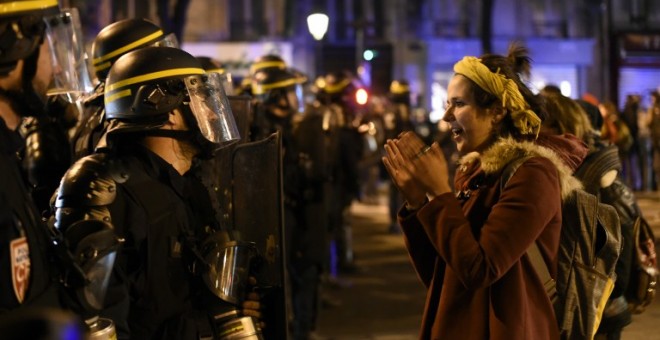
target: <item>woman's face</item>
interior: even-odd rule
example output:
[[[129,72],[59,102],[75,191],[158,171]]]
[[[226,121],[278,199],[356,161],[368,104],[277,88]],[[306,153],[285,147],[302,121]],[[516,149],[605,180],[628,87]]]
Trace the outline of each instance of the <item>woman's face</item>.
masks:
[[[480,151],[487,147],[492,141],[493,131],[494,127],[493,122],[494,118],[491,113],[491,110],[478,107],[473,96],[471,89],[471,83],[464,75],[455,75],[451,80],[448,86],[448,94],[447,111],[442,119],[449,124],[453,135],[453,139],[457,145],[457,149],[460,154],[465,154],[475,151]]]

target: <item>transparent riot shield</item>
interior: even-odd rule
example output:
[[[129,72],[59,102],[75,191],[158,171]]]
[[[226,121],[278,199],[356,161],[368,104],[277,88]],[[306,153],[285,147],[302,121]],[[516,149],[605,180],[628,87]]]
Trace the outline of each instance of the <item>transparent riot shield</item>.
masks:
[[[267,326],[264,330],[265,339],[288,339],[287,318],[287,298],[285,262],[285,251],[283,223],[283,209],[281,135],[276,133],[260,141],[240,144],[234,148],[231,164],[232,194],[230,214],[233,219],[234,234],[241,240],[256,243],[257,259],[254,269],[261,298],[261,303],[264,307],[263,318]]]
[[[230,211],[232,203],[231,198],[232,194],[231,189],[232,177],[231,179],[232,157],[235,147],[249,140],[249,119],[252,110],[250,98],[246,96],[228,96],[230,106],[239,133],[241,138],[238,142],[224,147],[215,152],[213,159],[204,162],[201,167],[202,175],[202,179],[206,186],[210,191],[217,220],[219,221],[223,230],[231,231],[233,223]]]

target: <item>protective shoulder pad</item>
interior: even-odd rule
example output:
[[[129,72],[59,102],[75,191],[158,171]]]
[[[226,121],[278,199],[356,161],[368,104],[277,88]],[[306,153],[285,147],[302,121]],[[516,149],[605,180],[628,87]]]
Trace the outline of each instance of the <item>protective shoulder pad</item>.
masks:
[[[87,156],[77,161],[67,172],[62,179],[58,190],[55,196],[55,203],[54,226],[60,230],[66,230],[73,222],[92,219],[111,222],[110,213],[108,207],[116,198],[117,184],[126,181],[129,177],[121,163],[112,161],[106,154],[99,153]]]
[[[116,186],[117,182],[124,182],[128,177],[127,171],[122,171],[122,167],[109,160],[106,154],[99,153],[87,156],[79,160],[71,166],[62,179],[58,191],[55,203],[55,207],[60,208],[66,207],[97,206],[104,206],[113,202],[116,195]]]

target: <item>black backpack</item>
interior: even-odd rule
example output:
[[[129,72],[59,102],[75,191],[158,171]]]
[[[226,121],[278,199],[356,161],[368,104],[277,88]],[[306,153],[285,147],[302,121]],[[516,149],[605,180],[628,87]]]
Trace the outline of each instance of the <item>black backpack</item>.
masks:
[[[531,245],[527,253],[538,275],[544,284],[554,307],[562,339],[592,339],[599,325],[605,305],[612,291],[616,277],[615,266],[621,250],[621,238],[618,215],[613,207],[599,202],[597,197],[581,189],[577,189],[571,193],[569,197],[562,202],[562,225],[558,257],[557,278],[553,280],[536,244]],[[507,182],[514,174],[518,167],[532,156],[517,158],[509,163],[502,172],[501,191],[505,189]]]

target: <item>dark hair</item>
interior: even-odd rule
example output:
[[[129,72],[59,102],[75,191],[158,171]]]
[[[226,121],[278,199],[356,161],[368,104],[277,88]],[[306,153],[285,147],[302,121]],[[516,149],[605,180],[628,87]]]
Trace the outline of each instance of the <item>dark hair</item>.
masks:
[[[523,82],[520,75],[529,75],[531,68],[531,60],[528,49],[521,44],[515,42],[510,45],[507,56],[492,54],[485,54],[480,57],[481,61],[491,72],[503,74],[506,78],[514,80],[523,97],[530,107],[543,122],[547,116],[543,103]],[[498,97],[489,93],[470,80],[472,87],[473,95],[478,106],[484,108],[489,108],[499,102]],[[516,128],[510,115],[506,115],[500,130],[502,135],[510,135],[519,139],[532,139],[536,136],[526,136],[521,134]]]
[[[551,84],[547,84],[541,91],[541,93],[546,94],[551,94],[562,95],[561,90],[557,85]]]
[[[660,92],[656,91],[653,91],[650,93],[652,97],[656,100],[657,103],[660,103]]]
[[[583,109],[587,115],[590,121],[593,128],[598,131],[602,128],[603,122],[603,118],[598,107],[582,99],[577,99],[576,101]]]

